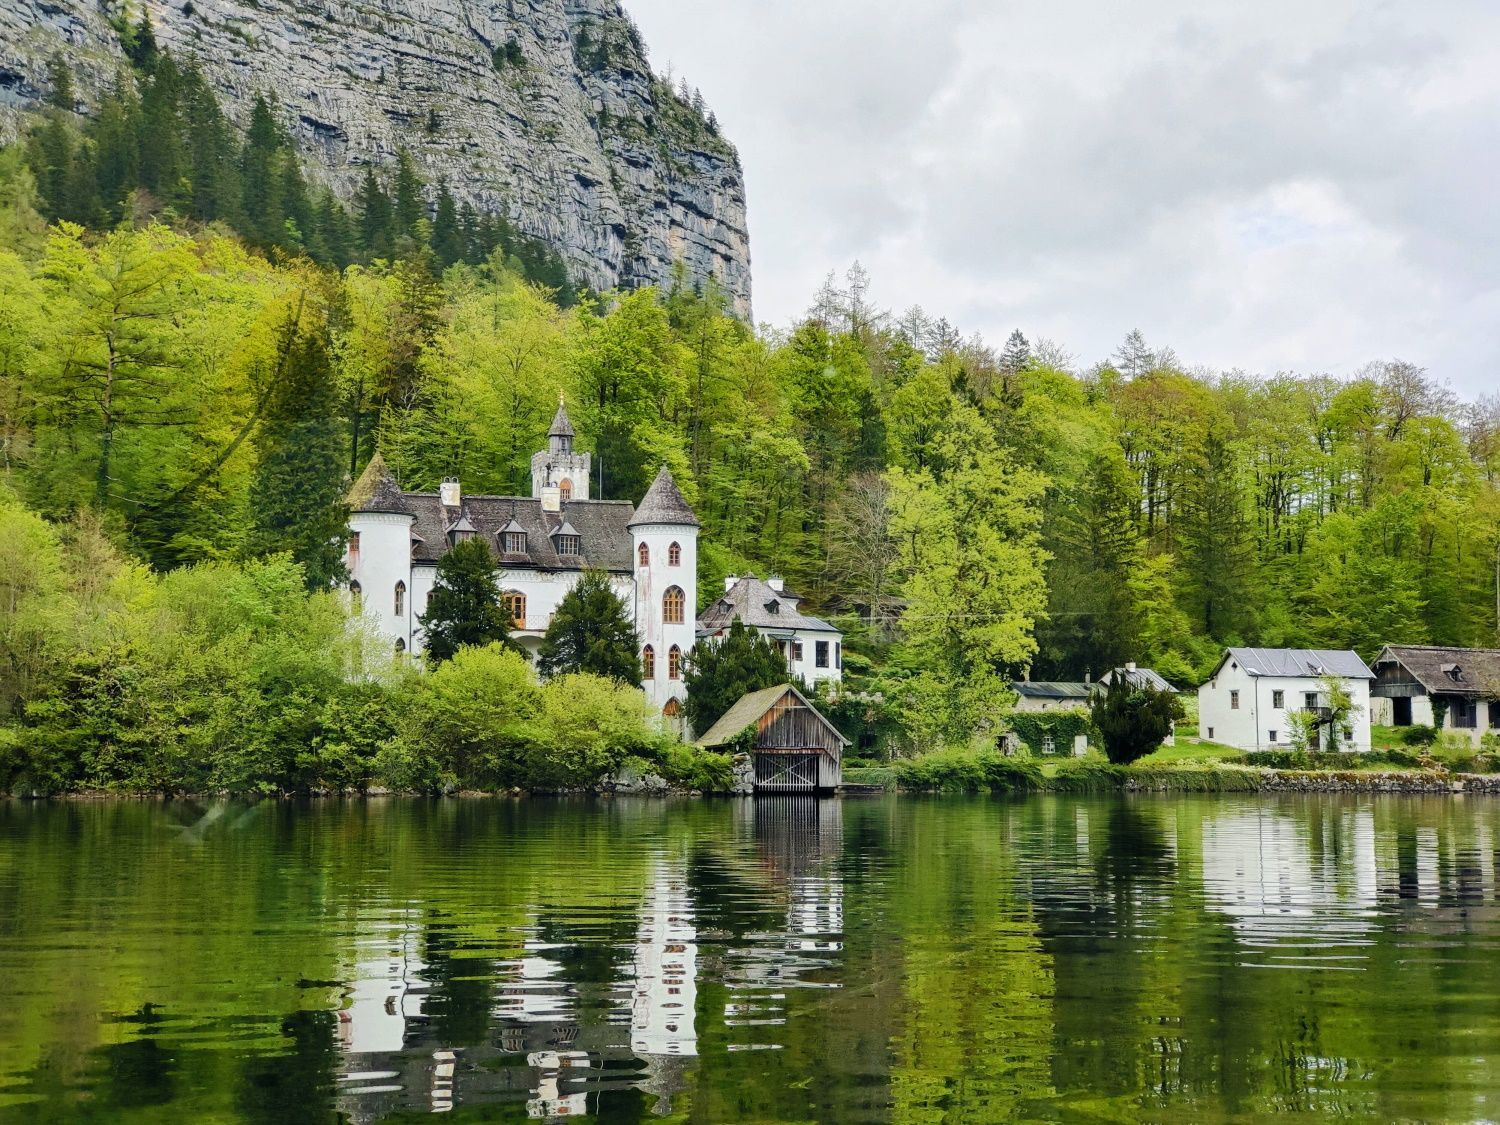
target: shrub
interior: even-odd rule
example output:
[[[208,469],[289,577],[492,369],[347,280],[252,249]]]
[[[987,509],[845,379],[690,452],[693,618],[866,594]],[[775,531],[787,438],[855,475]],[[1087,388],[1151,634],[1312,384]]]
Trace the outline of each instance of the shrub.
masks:
[[[1403,728],[1400,734],[1401,741],[1404,745],[1411,746],[1424,747],[1433,745],[1438,740],[1438,732],[1434,726],[1416,725]]]
[[[729,793],[733,783],[733,756],[682,743],[670,743],[662,749],[654,765],[662,777],[675,787],[715,793]]]
[[[1005,758],[995,753],[949,749],[895,762],[893,769],[901,788],[952,793],[971,793],[989,791],[1012,791],[1042,788],[1042,773],[1034,762]]]

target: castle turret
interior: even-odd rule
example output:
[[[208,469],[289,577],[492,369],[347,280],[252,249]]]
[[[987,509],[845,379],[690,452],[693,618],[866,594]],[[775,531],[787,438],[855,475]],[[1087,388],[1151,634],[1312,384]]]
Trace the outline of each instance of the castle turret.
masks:
[[[379,631],[405,652],[412,649],[414,623],[411,559],[414,515],[383,458],[377,452],[346,498],[350,509],[349,534],[346,563],[350,576],[350,590],[364,615],[375,622]]]
[[[654,708],[672,719],[679,715],[687,693],[683,681],[685,659],[694,644],[696,624],[696,576],[698,521],[667,468],[662,468],[630,521],[635,563],[635,620],[642,647],[643,686]]]
[[[548,433],[548,449],[535,454],[532,459],[532,497],[554,496],[562,502],[589,499],[589,482],[591,467],[591,455],[574,451],[575,432],[566,411],[565,403],[560,399],[559,406]],[[556,489],[557,493],[546,493],[547,489]]]

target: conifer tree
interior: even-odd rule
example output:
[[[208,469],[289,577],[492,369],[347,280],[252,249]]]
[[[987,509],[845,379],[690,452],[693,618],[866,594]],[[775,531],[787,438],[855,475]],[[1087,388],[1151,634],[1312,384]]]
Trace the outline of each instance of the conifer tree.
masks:
[[[61,55],[55,55],[48,61],[47,70],[49,89],[47,103],[54,108],[70,113],[75,110],[76,96],[70,68]]]
[[[686,712],[694,730],[706,731],[745,694],[789,681],[786,660],[769,639],[749,630],[740,620],[734,620],[724,638],[718,643],[705,639],[695,644],[688,657],[685,683],[688,693]]]
[[[1174,723],[1183,713],[1181,702],[1175,694],[1146,687],[1134,687],[1123,672],[1117,670],[1107,690],[1095,695],[1091,708],[1091,718],[1103,741],[1106,755],[1113,764],[1127,765],[1158,749],[1172,732]]]
[[[561,600],[545,635],[539,653],[539,668],[545,676],[579,672],[590,673],[630,684],[639,684],[641,676],[638,636],[624,605],[612,589],[608,574],[601,570],[587,570]]]
[[[252,557],[286,551],[302,566],[309,589],[325,589],[343,575],[342,557],[347,528],[338,391],[324,326],[300,330],[293,324],[286,330],[296,333],[269,398],[257,438],[258,456],[249,499],[251,527],[246,549]]]
[[[446,183],[442,183],[439,189],[432,230],[432,251],[440,267],[445,269],[464,258],[464,242],[454,199]]]
[[[391,200],[379,182],[372,167],[366,166],[364,178],[356,195],[356,208],[359,216],[357,232],[361,246],[370,258],[390,258],[392,251],[392,235],[393,213]]]
[[[495,582],[496,560],[486,540],[477,536],[456,543],[437,564],[435,584],[428,598],[427,611],[418,619],[424,631],[428,662],[437,665],[452,658],[461,647],[509,643],[509,621]]]
[[[418,234],[418,223],[425,217],[426,207],[422,192],[422,182],[409,152],[403,148],[398,154],[393,197],[393,210],[394,232],[396,237],[416,238]]]

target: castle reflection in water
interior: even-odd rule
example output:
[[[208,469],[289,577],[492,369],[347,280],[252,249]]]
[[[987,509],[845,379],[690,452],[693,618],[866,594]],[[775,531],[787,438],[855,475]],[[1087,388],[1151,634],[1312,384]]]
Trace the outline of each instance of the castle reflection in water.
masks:
[[[629,1088],[646,1095],[651,1113],[668,1114],[699,1052],[699,978],[707,971],[723,986],[722,1027],[756,1030],[725,1045],[727,1051],[780,1049],[775,1030],[786,1022],[786,989],[840,987],[827,979],[843,948],[843,890],[837,864],[843,836],[842,803],[833,799],[789,797],[740,802],[736,807],[737,847],[711,855],[663,851],[652,858],[644,894],[606,917],[559,919],[540,903],[520,930],[517,957],[472,956],[456,979],[487,992],[484,1015],[491,1027],[483,1045],[458,1047],[443,1039],[432,1003],[440,984],[424,954],[432,946],[433,920],[410,910],[383,911],[362,919],[357,958],[339,1017],[339,1045],[346,1059],[340,1108],[354,1121],[374,1121],[397,1109],[449,1110],[459,1103],[524,1099],[529,1118],[585,1117],[591,1095]],[[774,918],[762,909],[748,929],[738,905],[718,909],[702,900],[724,898],[724,871],[736,872],[756,900],[779,899],[784,905]],[[607,955],[579,958],[581,936],[597,951],[599,934],[628,920],[634,932],[607,945]],[[713,892],[701,894],[694,868],[712,870]],[[450,964],[444,992],[456,981]]]

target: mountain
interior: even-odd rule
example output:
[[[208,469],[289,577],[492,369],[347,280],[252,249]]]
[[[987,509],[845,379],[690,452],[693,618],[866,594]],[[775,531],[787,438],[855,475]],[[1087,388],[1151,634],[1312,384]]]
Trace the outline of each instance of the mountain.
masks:
[[[446,181],[457,200],[507,217],[519,232],[558,249],[574,278],[598,289],[666,281],[679,261],[694,282],[715,278],[743,317],[752,310],[744,183],[738,156],[698,97],[681,95],[651,72],[639,32],[616,0],[194,0],[121,5],[91,0],[6,0],[0,7],[0,137],[14,136],[51,91],[48,65],[59,58],[71,71],[79,111],[86,113],[128,67],[120,32],[148,15],[156,42],[181,60],[197,63],[234,122],[245,125],[257,94],[272,97],[305,158],[309,175],[350,200],[368,165],[389,169],[405,147],[429,184]]]

